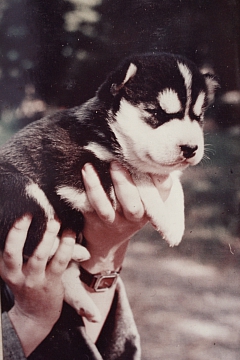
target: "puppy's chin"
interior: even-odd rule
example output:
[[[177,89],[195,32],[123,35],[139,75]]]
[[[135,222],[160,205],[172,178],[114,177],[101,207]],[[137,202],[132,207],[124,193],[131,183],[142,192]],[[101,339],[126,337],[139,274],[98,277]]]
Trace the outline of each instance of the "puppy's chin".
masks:
[[[189,159],[186,159],[186,163],[190,166],[194,166],[200,163],[203,157],[203,151],[199,151],[199,153],[198,153],[193,157]]]
[[[148,171],[148,173],[159,175],[165,175],[177,170],[181,172],[183,171],[190,166],[194,166],[198,164],[202,159],[202,156],[197,156],[190,159],[185,159],[178,161],[166,163],[156,163],[156,165],[152,167],[152,171]],[[148,166],[149,168],[149,163]]]
[[[159,175],[167,175],[175,171],[179,171],[181,172],[185,170],[189,165],[185,160],[184,162],[180,162],[173,164],[161,165],[159,166],[158,164],[158,171],[153,171],[152,174]]]
[[[190,164],[186,161],[182,161],[184,162],[181,162],[167,166],[165,167],[169,168],[169,172],[174,172],[172,171],[178,170],[182,171],[186,169],[189,165]]]

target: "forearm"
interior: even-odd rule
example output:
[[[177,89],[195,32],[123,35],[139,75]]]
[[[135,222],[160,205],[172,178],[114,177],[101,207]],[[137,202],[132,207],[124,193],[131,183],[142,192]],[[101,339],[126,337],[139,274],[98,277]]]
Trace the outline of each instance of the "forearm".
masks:
[[[38,323],[32,319],[22,314],[17,310],[15,306],[8,313],[10,320],[17,335],[19,339],[24,353],[26,357],[30,355],[35,348],[43,341],[50,332],[54,324],[55,323],[47,323],[47,321],[44,323]]]
[[[90,259],[82,263],[82,267],[92,274],[103,273],[106,271],[117,271],[121,268],[122,264],[127,248],[128,242],[125,242],[120,245],[111,248],[103,247],[97,250],[95,248]],[[101,318],[100,322],[96,323],[90,322],[83,318],[85,325],[87,334],[88,334],[94,343],[97,339],[105,322],[109,312],[112,305],[116,287],[116,284],[109,289],[103,292],[96,292],[87,285],[83,283],[84,287],[88,294],[92,299],[98,308],[100,312]],[[90,243],[88,249],[91,253],[91,247]]]

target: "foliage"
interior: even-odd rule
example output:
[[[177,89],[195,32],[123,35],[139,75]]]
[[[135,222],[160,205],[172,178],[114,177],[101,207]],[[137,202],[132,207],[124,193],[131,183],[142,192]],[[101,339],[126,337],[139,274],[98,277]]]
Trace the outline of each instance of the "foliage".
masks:
[[[3,124],[19,127],[43,114],[39,111],[32,117],[16,114],[16,110],[27,96],[26,92],[30,84],[34,90],[31,100],[40,99],[52,107],[69,107],[79,104],[92,96],[106,75],[122,57],[135,52],[147,52],[166,51],[180,53],[195,61],[198,65],[215,71],[221,79],[221,92],[240,89],[239,60],[239,3],[235,0],[183,0],[90,0],[2,0],[0,7],[0,103],[2,114],[1,119]]]

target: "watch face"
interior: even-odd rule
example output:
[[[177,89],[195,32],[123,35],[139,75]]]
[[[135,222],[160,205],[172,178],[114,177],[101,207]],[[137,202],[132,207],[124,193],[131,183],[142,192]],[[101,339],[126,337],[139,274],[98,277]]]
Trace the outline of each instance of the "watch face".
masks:
[[[97,279],[95,284],[94,286],[94,290],[97,291],[103,291],[107,289],[112,287],[115,283],[117,281],[118,275],[118,274],[112,274],[108,275],[103,275]]]

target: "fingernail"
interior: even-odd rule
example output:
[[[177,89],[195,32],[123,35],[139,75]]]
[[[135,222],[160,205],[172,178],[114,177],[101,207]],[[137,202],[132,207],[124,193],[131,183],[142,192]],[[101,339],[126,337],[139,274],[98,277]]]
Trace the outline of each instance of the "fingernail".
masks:
[[[90,172],[94,171],[94,169],[91,163],[85,163],[82,169],[82,171],[86,172]]]
[[[25,214],[23,217],[16,221],[23,221],[21,220],[26,221],[31,221],[32,219],[32,215],[30,214]]]
[[[80,243],[75,243],[72,256],[72,260],[76,260],[74,261],[79,262],[85,261],[89,259],[90,259],[90,254],[86,247],[82,245],[78,244]]]
[[[89,254],[85,256],[80,257],[82,258],[79,257],[75,259],[73,259],[77,262],[82,262],[90,259],[91,255],[90,257],[90,254]]]
[[[33,217],[29,214],[25,214],[25,215],[15,221],[15,226],[18,226],[19,224],[27,222],[27,223],[31,222],[32,218]]]

